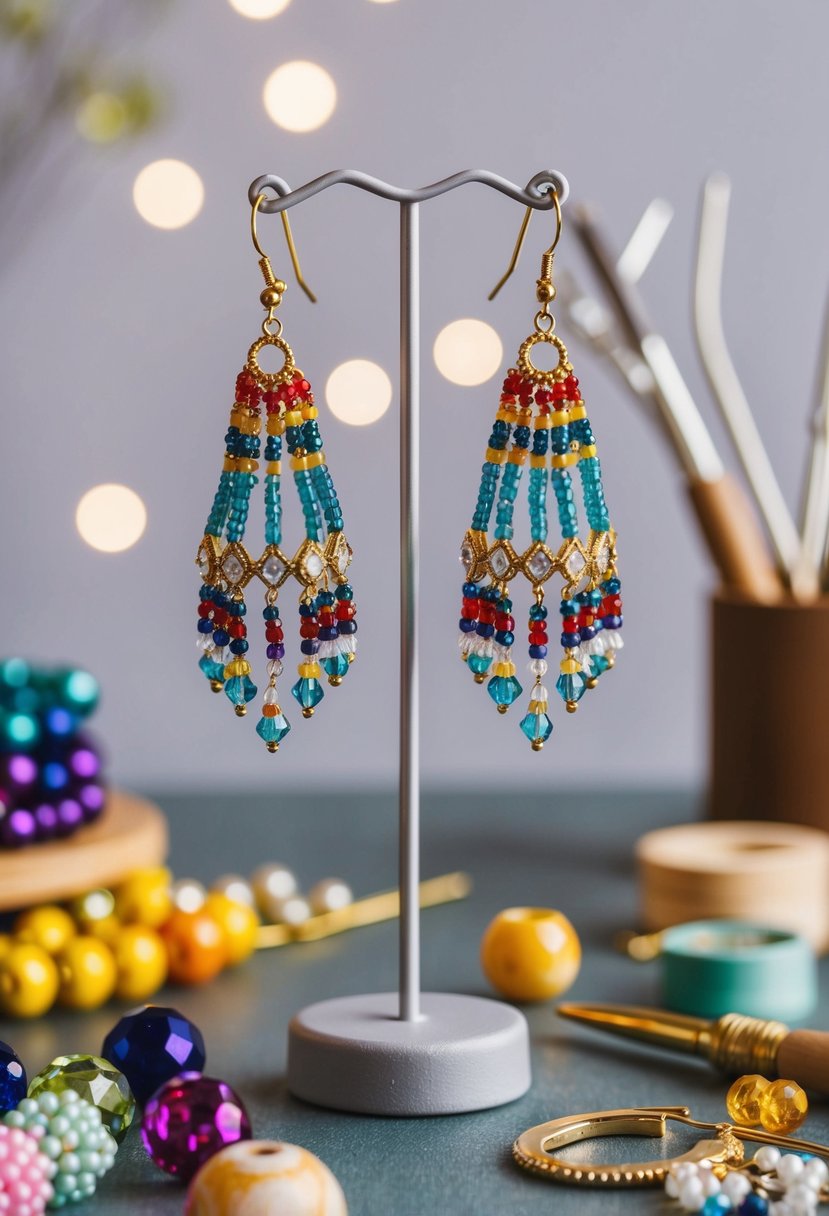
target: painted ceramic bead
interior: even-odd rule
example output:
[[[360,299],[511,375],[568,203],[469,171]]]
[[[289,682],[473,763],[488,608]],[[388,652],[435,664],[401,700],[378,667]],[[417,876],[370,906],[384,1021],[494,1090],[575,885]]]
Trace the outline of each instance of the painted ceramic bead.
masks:
[[[141,925],[128,925],[121,928],[112,944],[117,974],[115,994],[118,999],[133,1002],[142,1002],[159,990],[166,980],[168,965],[167,949],[159,933],[149,927]]]
[[[27,1018],[39,1017],[54,1004],[59,988],[59,973],[54,960],[39,946],[26,943],[14,944],[0,960],[0,1011],[9,1016]]]
[[[139,870],[130,875],[118,888],[115,893],[115,912],[122,921],[129,923],[140,923],[157,929],[168,919],[173,907],[170,891],[172,880],[171,872],[164,867],[147,867]]]
[[[70,1008],[87,1010],[99,1007],[113,996],[117,977],[116,963],[111,948],[104,942],[87,934],[71,939],[56,958],[60,977],[59,1002]]]
[[[228,896],[217,892],[211,892],[205,903],[205,911],[219,923],[225,934],[227,964],[232,965],[240,963],[249,957],[255,949],[258,929],[260,924],[258,915],[250,905],[235,901]]]
[[[175,983],[190,984],[204,983],[212,979],[221,971],[227,960],[227,947],[224,931],[216,919],[204,910],[189,912],[176,909],[162,928],[161,933],[168,951],[170,979]]]
[[[308,896],[309,902],[313,913],[320,914],[338,910],[349,905],[353,902],[353,894],[350,887],[343,880],[334,878],[320,880],[312,887]]]
[[[55,1173],[53,1162],[41,1152],[39,1138],[20,1129],[0,1125],[0,1210],[12,1216],[41,1216],[46,1210],[47,1202],[53,1198],[54,1190],[50,1180]]]
[[[579,939],[570,921],[561,913],[552,909],[519,907],[506,909],[497,915],[486,929],[481,943],[481,962],[486,977],[498,991],[509,999],[519,1001],[541,1001],[560,995],[570,987],[577,977],[581,962],[581,951]]]
[[[77,1054],[57,1057],[29,1083],[29,1098],[37,1098],[45,1092],[60,1094],[72,1090],[81,1098],[99,1110],[103,1124],[119,1142],[132,1124],[135,1113],[135,1099],[126,1077],[107,1060],[93,1055]]]
[[[59,953],[75,935],[76,929],[73,919],[64,909],[56,905],[44,905],[21,912],[14,921],[13,934],[21,941],[34,943],[52,955]]]
[[[21,1061],[12,1048],[0,1040],[0,1114],[12,1109],[26,1096],[27,1088],[27,1080],[25,1070]]]
[[[188,1072],[174,1078],[159,1089],[151,1098],[145,1108],[141,1131],[145,1148],[153,1163],[160,1169],[188,1182],[204,1163],[217,1152],[228,1145],[251,1138],[251,1126],[244,1105],[229,1085],[224,1082],[198,1073]]]
[[[255,906],[255,898],[252,887],[241,875],[233,874],[225,874],[217,878],[211,885],[211,892],[225,895],[236,902],[246,904],[251,907]]]
[[[761,1097],[769,1085],[769,1080],[758,1074],[748,1074],[738,1078],[731,1086],[726,1096],[726,1107],[730,1118],[735,1125],[746,1127],[756,1127],[761,1123],[760,1104]]]
[[[337,1179],[321,1160],[303,1148],[286,1143],[267,1141],[248,1141],[229,1146],[211,1158],[199,1171],[190,1185],[184,1216],[347,1216],[346,1201]]]
[[[149,1006],[133,1011],[122,1017],[105,1038],[101,1054],[124,1073],[138,1102],[145,1104],[152,1094],[164,1084],[185,1071],[197,1073],[204,1069],[206,1058],[204,1040],[197,1026],[172,1007]]]
[[[15,1110],[3,1116],[3,1124],[40,1136],[39,1149],[48,1160],[52,1171],[54,1193],[48,1207],[61,1208],[94,1195],[98,1180],[106,1174],[114,1163],[118,1147],[115,1140],[103,1124],[100,1110],[80,1097],[73,1089],[60,1093],[44,1092],[35,1098],[25,1098]]]
[[[805,1120],[808,1112],[808,1099],[803,1089],[792,1080],[780,1079],[770,1083],[760,1096],[759,1104],[761,1125],[765,1130],[777,1134],[788,1135],[800,1127]]]

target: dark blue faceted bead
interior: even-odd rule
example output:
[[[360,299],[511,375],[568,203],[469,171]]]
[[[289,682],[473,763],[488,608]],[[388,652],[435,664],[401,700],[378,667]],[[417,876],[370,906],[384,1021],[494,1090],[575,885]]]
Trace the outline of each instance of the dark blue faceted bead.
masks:
[[[561,600],[560,611],[562,616],[570,616],[577,615],[579,610],[579,604],[573,599]]]
[[[529,657],[532,659],[542,659],[546,657],[547,653],[547,647],[544,645],[531,645],[529,648]]]
[[[614,594],[621,591],[621,581],[617,578],[614,577],[605,581],[602,585],[604,591],[609,594]]]
[[[229,644],[230,639],[229,635],[225,630],[217,629],[213,634],[213,640],[216,646],[223,647]]]
[[[198,621],[197,628],[199,632],[204,634],[212,632],[213,628],[213,624],[212,621],[206,618],[199,618]]]
[[[357,623],[352,620],[350,621],[343,621],[339,622],[339,633],[343,635],[349,635],[357,633]]]
[[[752,1192],[745,1197],[737,1209],[739,1216],[765,1216],[769,1211],[769,1205],[768,1200],[764,1197]]]
[[[263,610],[262,616],[266,620],[275,620],[279,619],[279,609],[274,606],[266,606]]]
[[[602,619],[604,628],[615,629],[622,627],[622,617],[617,615],[605,615]]]
[[[299,608],[299,615],[303,617],[310,617],[315,615],[315,609],[313,604],[304,603],[300,603]]]
[[[588,604],[589,600],[589,593],[584,591],[578,593],[575,598],[578,604],[584,606]]]
[[[204,1040],[198,1028],[175,1009],[161,1006],[145,1006],[125,1015],[106,1036],[100,1055],[125,1075],[136,1098],[143,1105],[164,1083],[183,1072],[203,1072],[206,1060]]]
[[[462,593],[465,598],[477,598],[479,594],[479,588],[477,584],[470,582],[463,583]]]
[[[562,647],[567,648],[577,647],[580,641],[580,637],[578,633],[562,632],[560,640]]]
[[[511,599],[505,598],[500,601],[499,610],[507,614],[511,614],[513,605]]]
[[[548,614],[547,609],[543,604],[535,604],[530,607],[529,616],[531,620],[545,620]]]
[[[318,639],[302,639],[300,646],[301,652],[306,655],[314,655],[318,653],[319,649],[319,643]]]
[[[212,598],[217,606],[226,608],[229,602],[227,594],[223,591],[217,591]]]
[[[501,645],[505,647],[511,646],[514,642],[514,633],[510,631],[498,631],[495,636],[495,640]]]
[[[243,638],[240,638],[234,639],[230,642],[230,651],[235,655],[242,655],[248,650],[249,644],[247,640]]]
[[[459,627],[462,632],[468,633],[472,632],[476,629],[477,625],[476,621],[463,618],[459,620]]]
[[[203,601],[212,599],[214,594],[214,587],[205,584],[201,588],[199,594],[199,598]]]
[[[335,597],[331,592],[323,591],[317,596],[317,602],[321,605],[333,605],[335,601]]]
[[[237,616],[242,616],[246,615],[247,610],[245,602],[233,600],[228,606],[228,611],[230,615]]]
[[[331,641],[336,639],[338,635],[338,630],[336,626],[334,627],[321,627],[319,633],[319,641]]]
[[[596,631],[593,626],[587,626],[579,630],[580,637],[582,642],[588,641],[595,637]]]
[[[480,622],[477,626],[477,632],[480,637],[489,638],[493,636],[495,632],[495,628],[493,624]]]
[[[25,1070],[19,1058],[12,1048],[4,1042],[0,1041],[0,1114],[15,1109],[20,1101],[27,1096],[27,1079]]]

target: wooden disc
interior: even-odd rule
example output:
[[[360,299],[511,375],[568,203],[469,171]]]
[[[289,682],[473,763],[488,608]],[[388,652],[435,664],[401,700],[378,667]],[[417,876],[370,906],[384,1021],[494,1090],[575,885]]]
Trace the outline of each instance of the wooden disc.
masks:
[[[0,911],[18,909],[45,902],[62,901],[95,888],[115,885],[137,868],[161,864],[167,856],[168,832],[166,820],[158,807],[144,800],[121,791],[109,791],[106,807],[99,820],[68,838],[17,850],[3,850],[0,854]]]

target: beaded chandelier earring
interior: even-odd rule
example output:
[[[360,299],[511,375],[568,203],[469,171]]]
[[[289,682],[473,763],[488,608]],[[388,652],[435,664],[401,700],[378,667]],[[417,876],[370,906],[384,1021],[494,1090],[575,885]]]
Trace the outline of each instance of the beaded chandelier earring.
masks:
[[[300,584],[299,611],[301,663],[291,693],[308,719],[324,696],[323,673],[332,687],[341,684],[356,653],[356,610],[347,572],[353,553],[344,533],[341,509],[324,454],[311,385],[296,366],[292,350],[281,336],[282,323],[275,315],[287,285],[276,277],[256,235],[256,217],[264,196],[258,196],[251,213],[251,232],[266,286],[259,297],[268,314],[238,377],[225,440],[226,450],[219,483],[196,560],[202,579],[198,611],[198,648],[203,652],[199,665],[215,693],[223,690],[240,717],[257,693],[248,656],[245,589],[256,578],[264,585],[264,616],[268,683],[256,731],[274,753],[291,727],[279,703],[276,680],[282,673],[286,645],[278,600],[282,587],[291,577]],[[284,437],[304,518],[306,537],[292,558],[282,550],[281,457]],[[265,549],[257,561],[243,546],[250,500],[258,476],[263,405],[266,425],[264,496],[265,502]],[[265,346],[277,347],[285,360],[279,372],[265,373],[258,358]],[[312,301],[316,300],[302,278],[286,213],[281,214],[297,279]]]
[[[548,631],[544,584],[556,573],[564,579],[560,605],[563,655],[555,688],[572,713],[582,697],[612,665],[622,644],[621,584],[617,575],[615,537],[604,496],[597,447],[580,388],[563,341],[554,333],[555,319],[549,308],[556,293],[552,280],[553,259],[562,224],[560,203],[554,192],[557,227],[554,243],[544,254],[536,293],[540,308],[534,319],[534,331],[520,346],[517,366],[508,370],[485,456],[474,517],[462,543],[460,559],[466,573],[460,620],[460,652],[478,684],[487,682],[487,691],[502,715],[523,692],[512,656],[515,625],[508,585],[520,574],[531,583],[534,601],[529,610],[529,668],[533,681],[528,710],[519,725],[535,751],[540,750],[552,732],[547,691],[542,682],[547,671]],[[522,553],[513,546],[515,503],[524,468],[528,465],[528,495],[531,545]],[[562,541],[556,552],[548,544],[547,489],[552,488]],[[554,369],[545,372],[533,364],[530,352],[539,343],[552,345],[559,359]],[[589,534],[581,540],[571,470],[578,469]],[[509,269],[489,297],[493,298],[515,268],[531,214],[528,208]],[[494,507],[496,515],[493,539],[488,536]]]

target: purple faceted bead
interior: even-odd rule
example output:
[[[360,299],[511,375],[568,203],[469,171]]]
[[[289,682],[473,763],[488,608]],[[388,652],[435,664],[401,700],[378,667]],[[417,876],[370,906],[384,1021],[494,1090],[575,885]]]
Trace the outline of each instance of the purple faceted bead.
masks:
[[[76,796],[82,807],[85,821],[90,822],[98,817],[103,809],[106,799],[106,792],[103,786],[91,782],[81,786],[77,791]]]
[[[19,807],[10,813],[3,816],[0,820],[0,839],[6,847],[21,847],[34,842],[36,835],[36,821],[32,812],[27,809]]]
[[[136,1098],[143,1105],[166,1082],[183,1073],[200,1073],[205,1066],[206,1056],[204,1040],[197,1026],[173,1008],[157,1006],[146,1006],[134,1010],[122,1017],[105,1038],[100,1054],[125,1075]]]
[[[232,1088],[223,1081],[192,1072],[188,1072],[169,1081],[150,1100],[145,1109],[142,1125],[142,1138],[148,1154],[156,1166],[184,1181],[189,1181],[205,1161],[228,1145],[252,1138],[250,1122],[243,1104]]]
[[[84,822],[83,808],[77,800],[72,798],[65,798],[60,801],[57,808],[58,814],[58,834],[62,836],[68,836],[77,830]]]
[[[34,813],[37,829],[37,840],[42,841],[52,839],[57,833],[59,825],[59,819],[57,810],[51,803],[42,803],[35,808]]]
[[[6,757],[4,763],[6,780],[5,784],[14,791],[24,791],[33,786],[38,776],[38,765],[32,757],[23,753],[16,753]]]
[[[73,747],[68,756],[68,766],[73,776],[84,781],[90,781],[97,777],[101,769],[101,761],[97,751],[85,741],[79,745]]]

